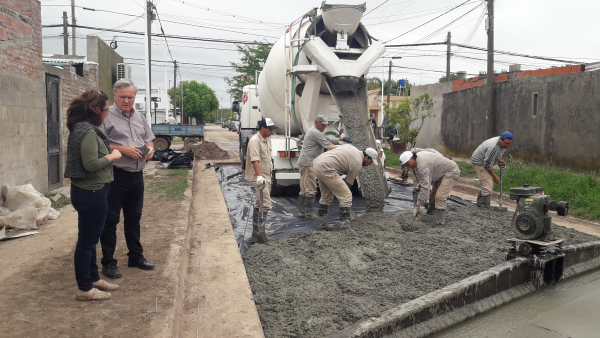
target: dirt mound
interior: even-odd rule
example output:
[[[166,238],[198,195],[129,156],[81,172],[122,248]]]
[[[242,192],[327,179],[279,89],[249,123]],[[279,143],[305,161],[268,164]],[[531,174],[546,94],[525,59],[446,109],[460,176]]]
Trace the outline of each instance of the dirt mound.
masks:
[[[382,312],[502,263],[507,246],[506,239],[513,237],[510,212],[500,213],[469,207],[449,207],[445,226],[434,226],[434,216],[423,215],[415,222],[410,211],[387,213],[369,213],[356,219],[350,230],[327,232],[310,231],[265,245],[254,245],[243,257],[255,301],[266,337],[318,337],[337,332],[363,319],[379,316]],[[571,244],[597,240],[599,238],[558,226],[553,227],[556,236]]]
[[[195,160],[217,160],[230,159],[230,155],[226,151],[222,149],[215,143],[204,140],[200,143],[197,144],[190,147],[183,147],[182,150],[193,150],[195,155]]]

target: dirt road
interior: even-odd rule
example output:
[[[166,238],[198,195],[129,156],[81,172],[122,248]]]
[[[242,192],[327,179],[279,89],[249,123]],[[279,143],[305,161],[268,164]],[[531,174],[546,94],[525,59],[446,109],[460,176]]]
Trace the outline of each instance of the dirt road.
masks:
[[[235,132],[229,131],[228,129],[224,128],[219,125],[205,125],[205,140],[217,143],[223,150],[230,151],[239,152],[239,135]]]
[[[187,189],[188,198],[181,200],[183,190],[178,191],[179,199],[170,198],[170,192],[157,183],[181,184],[192,178],[185,170],[175,177],[165,171],[145,174],[146,192],[142,221],[142,241],[145,257],[157,267],[150,272],[127,267],[127,251],[123,235],[122,221],[118,226],[118,241],[115,256],[124,277],[113,281],[121,287],[113,293],[113,299],[103,302],[79,302],[74,299],[77,291],[73,266],[73,255],[77,237],[77,214],[71,206],[63,208],[59,219],[41,226],[37,235],[0,243],[0,312],[2,316],[0,323],[0,337],[170,337],[173,325],[174,291],[178,281],[177,271],[180,259],[177,254],[181,243],[181,229],[185,229],[191,189]],[[102,251],[98,245],[98,266]]]

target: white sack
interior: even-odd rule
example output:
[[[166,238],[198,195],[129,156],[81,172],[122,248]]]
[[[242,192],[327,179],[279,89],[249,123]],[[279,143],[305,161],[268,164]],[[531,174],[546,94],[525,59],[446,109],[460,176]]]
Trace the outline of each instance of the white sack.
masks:
[[[37,225],[42,223],[49,219],[54,220],[60,216],[59,212],[51,207],[51,201],[42,194],[35,190],[31,184],[13,187],[6,185],[2,188],[3,205],[0,209],[0,226],[6,226],[18,229],[37,229]]]

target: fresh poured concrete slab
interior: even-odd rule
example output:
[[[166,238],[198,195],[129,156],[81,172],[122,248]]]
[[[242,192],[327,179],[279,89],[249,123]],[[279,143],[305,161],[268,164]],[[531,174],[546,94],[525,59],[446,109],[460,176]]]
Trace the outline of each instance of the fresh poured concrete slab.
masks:
[[[499,337],[509,336],[514,337],[545,338],[552,337],[569,337],[573,338],[582,337],[598,337],[600,333],[600,321],[598,321],[598,304],[600,304],[600,270],[594,271],[559,283],[516,301],[508,305],[473,319],[433,336],[437,338],[462,337],[468,338]]]

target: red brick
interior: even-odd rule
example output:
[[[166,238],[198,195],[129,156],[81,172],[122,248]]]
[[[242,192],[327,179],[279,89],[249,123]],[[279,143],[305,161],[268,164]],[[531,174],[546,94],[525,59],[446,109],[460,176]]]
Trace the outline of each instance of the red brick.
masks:
[[[562,74],[562,70],[563,71],[562,67],[556,67],[551,69],[553,70],[553,75]]]
[[[0,40],[5,41],[7,40],[7,38],[5,30],[1,27],[0,28]]]
[[[478,82],[479,81],[479,77],[475,77],[471,79],[475,82]]]
[[[461,85],[454,85],[453,87],[453,91],[457,91],[461,89]]]
[[[566,67],[561,67],[562,69],[562,74],[568,74],[572,72],[572,66],[564,66]]]
[[[581,72],[582,70],[582,65],[573,65],[575,66],[571,66],[571,72]]]
[[[472,84],[470,83],[466,83],[464,84],[463,85],[463,89],[465,89],[472,88]]]
[[[474,86],[479,86],[483,85],[483,81],[478,81],[474,83],[473,86],[476,87]]]
[[[452,84],[455,85],[463,85],[461,84],[465,83],[465,79],[459,79],[452,81]]]
[[[506,74],[502,75],[496,76],[494,78],[494,82],[499,82],[508,80],[508,75]]]

